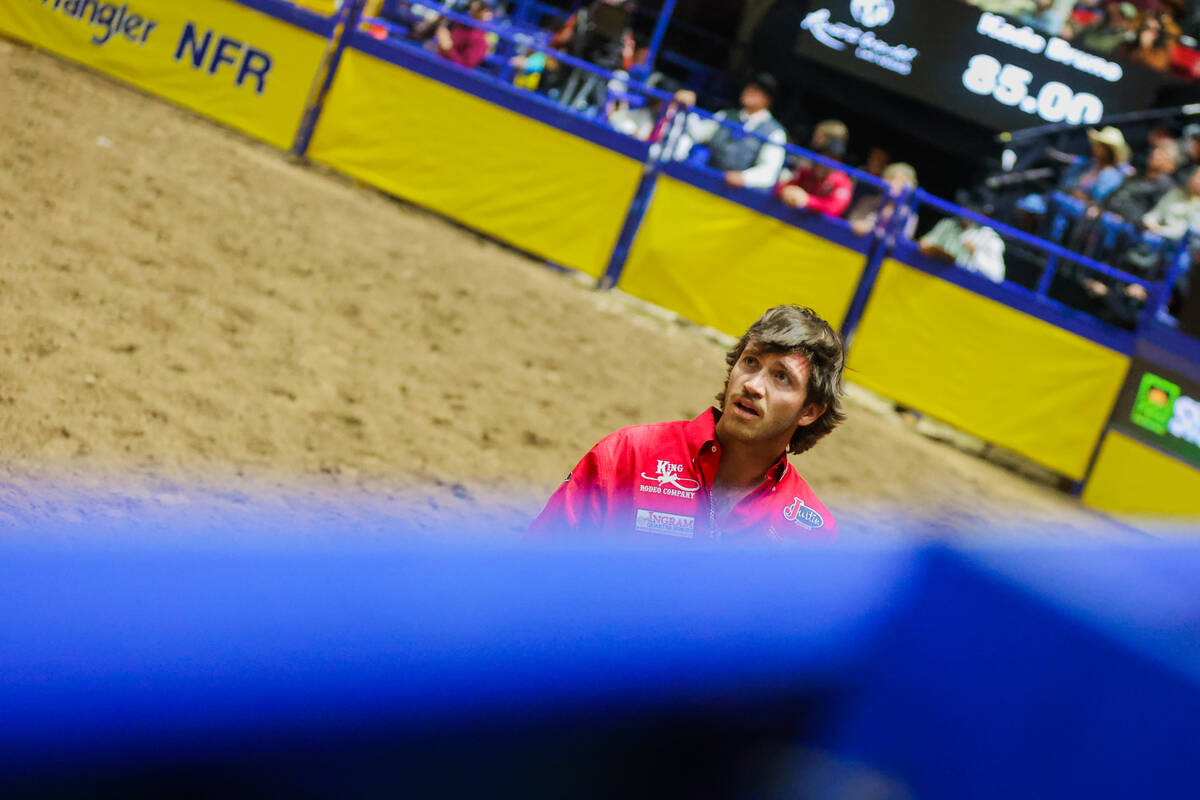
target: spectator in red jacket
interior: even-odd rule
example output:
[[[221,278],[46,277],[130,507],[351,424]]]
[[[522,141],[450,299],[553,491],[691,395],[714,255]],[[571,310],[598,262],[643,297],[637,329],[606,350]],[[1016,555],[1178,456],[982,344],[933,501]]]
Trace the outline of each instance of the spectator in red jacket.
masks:
[[[790,180],[779,184],[775,190],[776,196],[785,204],[791,207],[834,216],[843,216],[853,198],[853,183],[847,174],[820,163],[806,161],[801,163]],[[813,134],[810,146],[816,152],[829,159],[840,162],[845,153],[846,139],[844,124],[833,119],[819,124]]]
[[[436,30],[434,40],[438,53],[442,56],[465,67],[473,69],[479,65],[487,55],[491,46],[485,31],[480,28],[456,23],[447,24],[443,22]],[[490,0],[473,0],[467,11],[472,18],[482,23],[490,22],[494,17],[494,9]]]

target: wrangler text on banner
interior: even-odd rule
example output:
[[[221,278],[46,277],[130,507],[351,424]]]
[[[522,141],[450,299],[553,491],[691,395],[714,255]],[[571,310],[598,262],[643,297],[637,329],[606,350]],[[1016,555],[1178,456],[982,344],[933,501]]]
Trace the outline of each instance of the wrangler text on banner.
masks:
[[[20,39],[99,70],[237,128],[282,148],[290,146],[327,44],[327,38],[260,11],[224,0],[196,0],[186,3],[146,0],[119,3],[94,0],[10,0],[0,5],[0,32]]]

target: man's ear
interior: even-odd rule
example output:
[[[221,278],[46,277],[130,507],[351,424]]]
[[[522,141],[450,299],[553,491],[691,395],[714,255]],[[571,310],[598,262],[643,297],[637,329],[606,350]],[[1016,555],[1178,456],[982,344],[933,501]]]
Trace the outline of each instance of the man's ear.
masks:
[[[797,427],[803,427],[811,424],[815,422],[824,414],[827,409],[827,404],[823,403],[814,402],[805,406],[800,417],[799,416]]]

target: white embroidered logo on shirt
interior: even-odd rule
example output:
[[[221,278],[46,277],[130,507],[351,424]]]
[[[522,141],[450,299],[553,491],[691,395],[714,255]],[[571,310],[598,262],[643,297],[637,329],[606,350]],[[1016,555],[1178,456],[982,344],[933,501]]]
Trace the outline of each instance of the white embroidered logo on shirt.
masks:
[[[801,498],[795,496],[793,503],[783,510],[783,517],[801,527],[812,530],[824,527],[824,521],[819,512],[812,508],[807,506]]]
[[[679,477],[683,470],[683,466],[660,459],[657,463],[658,475],[650,475],[644,472],[640,475],[644,480],[656,481],[660,489],[666,485],[684,492],[693,493],[699,489],[700,483],[694,479]]]

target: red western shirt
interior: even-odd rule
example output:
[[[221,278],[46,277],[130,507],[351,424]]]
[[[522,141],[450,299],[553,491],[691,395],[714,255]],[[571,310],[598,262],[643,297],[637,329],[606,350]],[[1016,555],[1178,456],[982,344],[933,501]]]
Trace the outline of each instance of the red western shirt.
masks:
[[[847,209],[853,196],[853,185],[849,177],[843,172],[831,170],[822,178],[812,166],[801,166],[790,181],[778,185],[774,191],[778,197],[786,186],[797,185],[811,196],[806,210],[840,217]]]
[[[606,535],[649,535],[701,540],[717,536],[729,539],[833,540],[837,526],[832,516],[783,455],[767,472],[764,482],[718,519],[712,513],[711,490],[722,452],[714,431],[720,412],[713,407],[692,420],[624,428],[604,438],[588,452],[554,494],[529,530],[530,537],[541,538],[563,533],[596,533]]]

